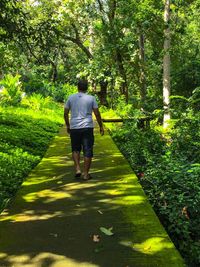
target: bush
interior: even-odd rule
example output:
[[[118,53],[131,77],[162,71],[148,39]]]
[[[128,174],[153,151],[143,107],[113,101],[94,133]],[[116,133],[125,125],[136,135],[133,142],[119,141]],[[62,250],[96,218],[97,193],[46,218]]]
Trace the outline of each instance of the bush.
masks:
[[[45,98],[49,96],[53,98],[55,101],[63,103],[68,97],[70,95],[77,92],[77,87],[73,85],[67,84],[69,83],[63,84],[49,82],[43,79],[44,80],[39,79],[36,75],[36,77],[34,77],[24,84],[25,88],[25,90],[29,96],[33,94],[34,95],[38,95],[38,94]]]
[[[120,129],[118,129],[112,133],[113,137],[123,154],[126,156],[137,175],[148,197],[156,212],[175,244],[182,254],[189,266],[200,266],[200,235],[199,231],[200,219],[200,148],[200,120],[199,113],[190,111],[174,122],[174,128],[166,140],[162,133],[155,129],[155,128],[143,131],[136,128],[135,124],[126,124]]]
[[[67,83],[63,85],[56,85],[53,90],[52,93],[52,97],[53,97],[55,101],[62,102],[66,101],[68,97],[72,94],[76,93],[77,91],[77,87],[73,85],[67,84]]]
[[[34,93],[39,93],[43,95],[43,96],[47,96],[48,94],[48,93],[45,88],[44,86],[44,82],[43,79],[40,78],[36,76],[29,78],[29,80],[25,82],[24,81],[24,86],[25,92],[29,95],[33,94]]]
[[[22,86],[20,80],[19,82],[20,76],[18,74],[14,76],[10,74],[6,74],[8,75],[5,75],[4,79],[0,81],[0,87],[1,85],[0,94],[0,100],[1,104],[8,105],[18,105],[20,102],[22,98],[22,89],[21,91]]]
[[[195,111],[199,111],[200,109],[200,87],[197,87],[192,93],[192,95],[189,99],[190,107]]]
[[[40,94],[33,93],[32,95],[28,97],[29,96],[24,97],[21,104],[32,109],[36,110],[40,110],[46,108],[50,107],[48,106],[54,101],[49,97],[44,97]]]
[[[178,154],[182,156],[183,158],[186,157],[187,161],[192,163],[196,162],[200,162],[200,113],[195,113],[191,112],[186,115],[181,117],[174,125],[174,128],[171,134],[171,137],[173,141],[171,147],[171,149],[174,155]]]
[[[20,186],[23,181],[23,179],[27,174],[30,170],[32,168],[39,162],[40,158],[40,156],[32,155],[30,153],[26,152],[22,149],[7,143],[4,143],[5,141],[1,139],[0,142],[0,155],[1,159],[0,166],[0,178],[1,176],[0,183],[0,207],[1,211],[5,206],[10,198],[14,195]]]
[[[118,145],[119,145],[122,152],[127,158],[132,165],[133,169],[138,172],[144,171],[148,162],[153,162],[155,157],[159,157],[161,155],[165,153],[165,143],[162,139],[161,133],[157,131],[151,130],[137,129],[137,125],[135,121],[135,123],[126,123],[124,127],[113,132],[112,136]]]

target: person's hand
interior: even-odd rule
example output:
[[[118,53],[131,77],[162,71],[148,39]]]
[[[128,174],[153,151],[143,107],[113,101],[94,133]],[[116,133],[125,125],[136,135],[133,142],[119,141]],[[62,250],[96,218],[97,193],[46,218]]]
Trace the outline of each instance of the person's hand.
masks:
[[[104,128],[102,127],[100,127],[100,133],[102,137],[104,134]]]
[[[67,127],[67,133],[70,134],[70,129],[71,128]]]

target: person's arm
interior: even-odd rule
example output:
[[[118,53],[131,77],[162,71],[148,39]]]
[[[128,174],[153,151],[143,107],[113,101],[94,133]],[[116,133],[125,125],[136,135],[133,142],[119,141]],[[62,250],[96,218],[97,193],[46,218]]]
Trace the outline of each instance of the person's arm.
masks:
[[[64,118],[67,129],[67,133],[69,134],[70,133],[70,129],[69,116],[69,109],[65,107],[64,110]]]
[[[103,135],[104,135],[104,129],[101,117],[101,115],[98,108],[93,108],[93,111],[95,115],[97,121],[100,128],[100,134]]]

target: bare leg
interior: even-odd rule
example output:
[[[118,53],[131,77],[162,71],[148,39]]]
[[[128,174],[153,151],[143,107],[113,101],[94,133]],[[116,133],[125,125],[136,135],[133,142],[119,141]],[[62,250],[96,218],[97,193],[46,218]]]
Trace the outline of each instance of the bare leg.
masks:
[[[87,179],[88,177],[88,175],[90,168],[92,160],[92,158],[86,157],[84,157],[84,169],[83,173],[84,179]]]
[[[80,162],[80,152],[78,152],[74,151],[73,153],[72,151],[72,157],[74,161],[75,170],[76,174],[79,173],[81,173]]]

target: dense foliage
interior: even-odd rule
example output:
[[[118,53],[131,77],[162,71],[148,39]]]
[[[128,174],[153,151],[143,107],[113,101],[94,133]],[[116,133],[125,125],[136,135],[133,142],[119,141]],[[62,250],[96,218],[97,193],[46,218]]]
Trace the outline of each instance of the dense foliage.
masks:
[[[129,161],[133,169],[137,174],[149,199],[163,224],[183,256],[187,261],[189,266],[200,266],[200,235],[199,231],[200,219],[200,143],[200,113],[194,113],[190,111],[174,122],[171,131],[166,134],[153,121],[150,129],[138,129],[134,123],[128,123],[112,132],[113,137],[121,150]]]
[[[9,1],[5,0],[0,4],[1,12],[0,19],[1,23],[0,30],[1,39],[0,43],[1,75],[11,72],[18,72],[27,84],[27,91],[40,91],[41,86],[46,90],[46,84],[52,83],[66,83],[75,84],[77,76],[87,75],[94,89],[99,95],[101,103],[108,105],[108,97],[115,101],[123,94],[127,101],[134,103],[136,107],[142,107],[150,111],[162,107],[162,79],[163,47],[164,38],[163,31],[166,26],[163,19],[164,6],[163,1],[151,0],[140,1],[120,0],[85,0],[81,1],[67,0],[59,1],[55,0],[49,1],[43,0]],[[183,1],[173,0],[170,5],[170,34],[171,42],[170,52],[171,58],[171,89],[172,95],[182,95],[187,97],[191,96],[192,91],[199,86],[199,61],[200,57],[199,42],[200,38],[199,29],[199,0],[189,1]]]

